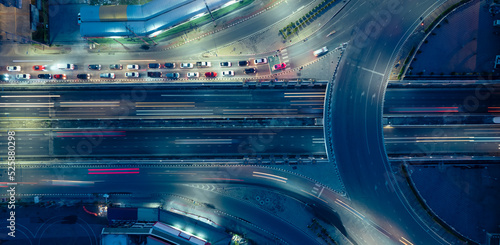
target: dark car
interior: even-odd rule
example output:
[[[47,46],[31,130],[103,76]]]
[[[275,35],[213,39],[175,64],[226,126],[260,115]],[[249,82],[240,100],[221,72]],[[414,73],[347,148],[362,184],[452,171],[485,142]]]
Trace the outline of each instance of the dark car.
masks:
[[[92,64],[87,67],[91,70],[101,70],[101,65],[99,64]]]
[[[205,75],[207,77],[217,77],[217,73],[215,72],[206,72]]]
[[[255,73],[258,71],[254,68],[248,68],[244,70],[245,75],[246,74]]]
[[[79,79],[90,79],[90,74],[78,74],[77,77]]]
[[[123,66],[120,64],[112,64],[108,67],[113,70],[119,70],[123,69]]]
[[[167,73],[165,76],[170,79],[178,79],[180,76],[180,74],[178,73]]]
[[[52,75],[50,74],[38,74],[38,78],[43,79],[52,79]]]
[[[150,69],[157,69],[161,68],[161,65],[158,63],[149,63],[148,66]]]
[[[157,78],[161,78],[162,76],[162,72],[147,72],[147,76],[150,77]]]
[[[165,68],[175,68],[175,63],[166,63],[164,64]]]
[[[240,66],[248,66],[249,64],[249,62],[247,61],[239,61],[238,64]]]

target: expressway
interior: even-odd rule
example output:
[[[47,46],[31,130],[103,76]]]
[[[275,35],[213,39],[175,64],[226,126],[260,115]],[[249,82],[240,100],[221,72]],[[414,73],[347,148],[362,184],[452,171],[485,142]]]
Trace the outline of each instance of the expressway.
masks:
[[[335,80],[332,109],[331,114],[342,116],[333,117],[333,144],[336,160],[353,207],[357,210],[371,218],[395,236],[405,237],[413,244],[460,244],[458,240],[442,230],[431,229],[417,217],[410,206],[399,192],[398,183],[390,171],[382,131],[383,104],[387,79],[396,55],[404,41],[420,23],[419,19],[427,15],[444,1],[427,0],[421,1],[407,1],[387,0],[385,1],[366,1],[361,9],[361,1],[354,1],[351,6],[358,6],[360,11],[351,12],[352,18],[357,17],[356,26],[353,30],[350,44],[346,51]]]
[[[500,112],[500,101],[497,95],[499,92],[500,87],[495,85],[476,85],[463,88],[457,87],[452,87],[450,85],[446,86],[427,88],[423,87],[415,88],[389,88],[386,92],[384,104],[384,115],[412,114],[421,115],[447,115],[449,116],[457,114],[494,114]]]
[[[397,183],[391,178],[392,174],[387,171],[388,165],[381,124],[386,78],[395,55],[403,41],[419,23],[419,17],[429,13],[443,1],[426,0],[401,2],[397,0],[375,1],[361,1],[353,0],[334,23],[330,24],[306,41],[288,48],[292,59],[300,59],[304,63],[314,59],[309,52],[327,43],[329,47],[343,42],[345,38],[353,40],[347,50],[335,81],[332,109],[333,115],[333,143],[336,160],[347,188],[350,201],[336,202],[334,195],[325,193],[324,200],[315,200],[325,206],[317,209],[318,216],[336,216],[336,210],[346,225],[337,227],[350,238],[360,236],[369,241],[354,238],[353,243],[372,244],[401,244],[401,240],[410,241],[414,244],[428,244],[445,243],[442,239],[418,220],[396,190]],[[133,59],[149,59],[155,61],[170,57],[175,60],[197,54],[242,38],[249,33],[269,24],[269,20],[263,17],[238,27],[235,32],[220,32],[198,42],[194,45],[186,45],[160,53],[141,53],[133,54]],[[61,131],[47,131],[31,136],[31,141],[42,143],[47,149],[34,149],[32,154],[55,155],[60,154],[61,145],[55,143],[64,141],[63,145],[81,143],[83,139],[95,139],[78,129],[66,137],[59,137],[69,132]],[[86,54],[63,56],[52,62],[76,63],[91,64],[96,56]],[[100,56],[99,61],[104,64],[119,62],[133,62],[130,54],[117,54],[113,56]],[[289,138],[277,141],[297,142],[296,138],[292,141],[291,136],[304,136],[304,142],[311,144],[313,132],[305,136],[303,132],[297,135],[297,130],[290,129],[278,133],[286,132]],[[139,138],[143,142],[151,142],[160,152],[160,144],[168,140],[152,132],[150,138]],[[35,193],[48,190],[64,192],[74,192],[74,188],[70,190],[34,186],[30,189],[25,187],[25,193]],[[310,195],[307,189],[290,188],[293,195],[302,195],[314,200],[319,198]],[[48,179],[57,179],[53,176],[23,169],[23,176],[42,176]],[[112,135],[98,138],[103,141],[120,141],[122,137],[131,137],[127,132],[126,136]],[[326,39],[325,35],[330,32],[333,24],[341,26],[333,39]],[[371,227],[375,227],[381,233],[359,234]],[[284,8],[274,8],[270,13],[290,13]],[[68,176],[69,180],[82,180],[80,171],[72,169],[80,177]],[[28,145],[29,133],[20,132],[23,141]],[[122,187],[130,187],[135,181],[127,181],[127,185],[119,185],[116,189],[122,191]],[[367,228],[358,226],[360,220],[373,224]],[[282,178],[274,178],[276,183],[283,186]],[[109,144],[113,151],[120,151],[116,145]],[[322,130],[316,130],[318,137],[323,138]],[[15,60],[16,56],[5,56],[6,60]],[[108,191],[113,188],[100,186],[102,191]],[[354,228],[354,232],[346,232],[345,227]],[[47,143],[52,136],[52,148]],[[197,140],[195,133],[189,140]],[[305,151],[311,151],[308,147],[300,148]],[[299,1],[288,1],[296,5]],[[191,56],[188,60],[199,59]],[[211,183],[215,179],[205,179]],[[239,215],[245,213],[234,210]],[[138,137],[144,136],[144,130]],[[28,153],[32,150],[22,149]],[[322,152],[325,144],[321,144]]]
[[[300,117],[317,118],[322,117],[325,92],[324,88],[312,89],[231,89],[222,87],[217,89],[164,89],[153,86],[140,91],[114,89],[108,90],[94,89],[90,87],[64,90],[36,91],[3,91],[0,97],[0,119],[40,119],[44,120],[51,119],[145,119],[214,118],[292,118]]]
[[[75,158],[90,157],[94,158],[107,157],[174,157],[187,156],[194,158],[201,156],[234,156],[239,157],[265,155],[305,155],[326,156],[325,145],[322,127],[292,128],[269,128],[212,129],[208,128],[195,128],[183,129],[179,128],[165,129],[115,129],[97,128],[91,129],[15,130],[16,158],[34,157],[39,158],[53,157],[58,158]],[[0,135],[0,145],[7,146],[7,134],[4,130]],[[7,155],[7,147],[2,147],[0,154]]]
[[[383,131],[387,154],[390,156],[436,156],[444,155],[475,156],[481,156],[496,155],[500,144],[500,127],[486,127],[483,125],[454,125],[442,126],[431,125],[427,126],[386,126]]]

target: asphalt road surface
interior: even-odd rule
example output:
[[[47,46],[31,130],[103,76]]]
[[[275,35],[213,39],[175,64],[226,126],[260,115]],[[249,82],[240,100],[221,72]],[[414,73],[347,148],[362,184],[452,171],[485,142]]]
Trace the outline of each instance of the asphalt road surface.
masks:
[[[95,158],[104,157],[115,157],[132,156],[137,157],[182,156],[191,158],[201,156],[232,156],[241,157],[245,156],[254,157],[261,155],[308,155],[325,156],[326,154],[322,127],[312,128],[256,128],[234,129],[208,129],[204,128],[190,129],[146,129],[142,130],[134,129],[93,129],[29,130],[15,131],[16,153],[17,158],[30,157],[40,157],[74,158],[91,157]],[[0,133],[2,147],[7,145],[7,132]],[[7,147],[0,149],[0,154],[7,155]]]
[[[359,20],[352,20],[358,25],[352,30],[350,44],[346,51],[335,80],[332,114],[337,116],[333,118],[333,143],[336,160],[353,207],[357,210],[371,218],[376,220],[379,225],[395,236],[403,237],[413,244],[444,244],[448,242],[454,243],[458,241],[445,241],[439,236],[446,231],[434,231],[422,223],[399,193],[392,173],[388,170],[389,166],[382,131],[382,116],[384,95],[388,76],[396,55],[404,40],[420,22],[420,17],[424,17],[443,2],[434,0],[414,1],[389,1],[353,1],[351,6],[353,10],[350,16]]]
[[[227,187],[236,186],[259,186],[276,190],[306,204],[306,212],[312,212],[320,219],[333,225],[353,243],[370,244],[388,244],[398,240],[374,222],[348,205],[348,200],[323,185],[310,179],[304,178],[291,172],[255,166],[221,166],[205,167],[201,166],[183,167],[176,166],[164,167],[142,167],[131,160],[130,165],[117,165],[99,166],[95,165],[66,167],[56,165],[52,168],[21,168],[17,170],[19,174],[17,192],[29,195],[54,195],[67,194],[77,196],[81,194],[110,194],[110,198],[117,197],[112,193],[130,194],[132,199],[135,195],[144,196],[155,194],[173,194],[183,196],[199,202],[210,203],[217,209],[244,219],[260,227],[277,235],[291,244],[314,244],[308,239],[315,240],[307,236],[292,224],[283,221],[255,207],[247,208],[248,204],[242,203],[231,198],[214,192],[202,192],[181,184],[203,183],[221,185]],[[366,231],[361,233],[357,230]]]
[[[499,87],[487,85],[488,86],[478,85],[477,87],[459,88],[448,88],[444,87],[440,88],[396,88],[388,89],[385,96],[384,109],[384,114],[405,114],[428,115],[440,115],[469,114],[495,114],[500,111]]]
[[[89,87],[88,89],[47,91],[2,92],[0,99],[0,118],[7,119],[114,119],[167,119],[200,118],[290,118],[302,117],[322,118],[325,93],[324,88],[310,89],[210,89],[158,89],[154,87],[137,90],[95,90]]]
[[[384,127],[384,134],[387,154],[390,156],[428,156],[451,155],[474,156],[480,156],[489,155],[498,151],[500,140],[500,133],[498,127],[490,127],[467,125],[455,125],[453,126],[406,126]]]

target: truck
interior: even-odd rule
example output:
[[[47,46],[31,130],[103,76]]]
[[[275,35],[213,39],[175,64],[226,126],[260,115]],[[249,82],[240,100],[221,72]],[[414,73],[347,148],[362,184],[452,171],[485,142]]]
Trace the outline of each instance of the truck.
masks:
[[[202,68],[211,67],[211,62],[196,62],[196,66]]]
[[[496,20],[493,22],[493,26],[496,27],[500,26],[500,20]]]

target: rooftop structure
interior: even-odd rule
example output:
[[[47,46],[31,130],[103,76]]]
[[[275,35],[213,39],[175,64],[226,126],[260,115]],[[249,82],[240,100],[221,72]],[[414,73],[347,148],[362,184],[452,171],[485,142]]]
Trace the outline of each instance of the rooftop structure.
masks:
[[[183,0],[179,1],[169,0],[155,0],[143,5],[128,5],[106,6],[85,6],[80,9],[81,20],[80,31],[81,36],[86,38],[93,37],[116,37],[141,36],[154,35],[157,33],[180,24],[193,18],[208,14],[208,10],[213,11],[222,7],[222,6],[236,2],[228,0]]]

